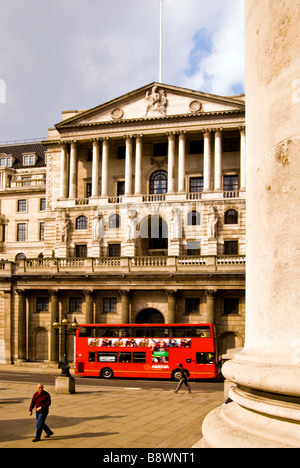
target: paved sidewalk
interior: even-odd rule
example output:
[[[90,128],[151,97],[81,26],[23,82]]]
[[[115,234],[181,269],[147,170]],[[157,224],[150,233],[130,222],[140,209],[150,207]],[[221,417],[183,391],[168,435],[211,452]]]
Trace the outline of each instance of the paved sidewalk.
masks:
[[[192,448],[202,437],[201,427],[204,417],[212,410],[223,403],[223,392],[219,391],[207,393],[199,392],[188,394],[184,391],[177,394],[166,390],[149,390],[114,387],[97,387],[76,385],[76,393],[72,395],[55,394],[54,386],[44,386],[51,395],[52,401],[47,423],[54,432],[54,436],[36,443],[32,442],[35,432],[35,413],[30,418],[28,410],[32,396],[36,389],[34,384],[0,381],[0,448],[154,448]],[[32,373],[38,369],[31,369]]]

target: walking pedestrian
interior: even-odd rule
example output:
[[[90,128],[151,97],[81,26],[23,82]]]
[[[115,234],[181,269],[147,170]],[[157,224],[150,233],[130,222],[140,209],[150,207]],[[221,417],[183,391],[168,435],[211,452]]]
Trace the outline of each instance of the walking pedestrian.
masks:
[[[51,397],[49,393],[44,390],[44,386],[40,382],[37,386],[37,392],[34,393],[30,406],[29,411],[30,417],[34,408],[36,408],[36,437],[31,441],[36,442],[40,441],[42,430],[46,431],[46,438],[49,438],[53,433],[49,427],[45,423],[49,410],[51,403]]]
[[[182,364],[178,364],[180,371],[180,379],[177,387],[175,391],[174,389],[174,394],[175,392],[176,394],[184,383],[188,390],[188,393],[191,393],[191,390],[188,381],[188,371],[185,369],[184,369]]]

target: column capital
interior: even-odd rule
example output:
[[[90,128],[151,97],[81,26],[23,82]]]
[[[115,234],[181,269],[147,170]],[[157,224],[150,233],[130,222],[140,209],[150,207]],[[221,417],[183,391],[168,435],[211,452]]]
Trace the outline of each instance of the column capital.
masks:
[[[48,293],[51,297],[56,297],[58,296],[60,291],[57,289],[50,289],[49,288]]]
[[[239,130],[241,134],[241,135],[245,135],[246,133],[246,127],[245,126],[241,126],[240,125]]]
[[[128,140],[132,140],[134,137],[135,136],[131,134],[129,135],[124,135],[123,138],[127,141]]]
[[[27,290],[18,288],[16,289],[15,290],[16,294],[21,297],[24,297],[26,295],[26,291]]]
[[[215,135],[219,134],[223,134],[222,133],[224,129],[225,128],[219,127],[221,128],[214,128],[213,131],[215,134]]]
[[[108,142],[110,139],[110,137],[105,136],[103,137],[99,137],[99,140],[103,142],[104,144],[104,142]]]
[[[83,289],[83,294],[84,292],[85,297],[91,297],[93,295],[94,291],[93,289]]]
[[[122,297],[129,298],[130,294],[131,294],[131,290],[121,289],[120,288],[119,293],[121,296]]]
[[[205,137],[205,135],[210,136],[213,130],[214,129],[208,128],[206,129],[201,129],[201,131],[204,135]]]
[[[178,132],[179,136],[179,139],[185,139],[185,137],[187,133],[187,131],[185,130],[180,131]]]
[[[218,290],[214,290],[209,289],[205,290],[205,294],[207,298],[215,298],[217,294]]]
[[[168,137],[168,139],[175,139],[177,132],[166,132],[166,134]]]
[[[165,290],[165,291],[168,298],[173,298],[173,300],[176,296],[178,292],[178,290],[170,290],[169,289]]]

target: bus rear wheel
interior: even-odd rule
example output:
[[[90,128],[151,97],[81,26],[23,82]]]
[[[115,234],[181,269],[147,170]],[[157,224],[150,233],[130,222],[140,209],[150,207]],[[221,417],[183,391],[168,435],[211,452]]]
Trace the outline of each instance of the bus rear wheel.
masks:
[[[109,379],[113,377],[113,371],[109,368],[105,368],[103,369],[102,370],[100,375],[102,378]]]

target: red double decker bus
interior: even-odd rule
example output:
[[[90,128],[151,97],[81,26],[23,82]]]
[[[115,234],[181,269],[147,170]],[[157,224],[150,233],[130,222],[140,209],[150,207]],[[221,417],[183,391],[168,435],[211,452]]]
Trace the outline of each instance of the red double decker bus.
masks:
[[[215,357],[215,344],[213,326],[209,324],[181,324],[105,325],[83,325],[77,330],[75,342],[75,374],[83,376],[96,376],[107,379],[114,377],[137,378],[153,378],[174,379],[178,378],[179,370],[177,366],[181,363],[187,370],[191,379],[215,378],[218,374]]]

